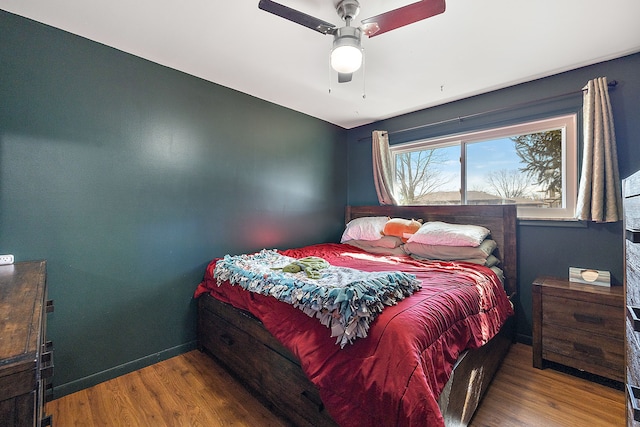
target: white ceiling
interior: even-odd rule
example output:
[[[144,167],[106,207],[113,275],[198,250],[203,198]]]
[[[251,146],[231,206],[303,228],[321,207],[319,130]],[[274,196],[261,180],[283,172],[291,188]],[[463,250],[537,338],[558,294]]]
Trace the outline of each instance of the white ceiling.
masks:
[[[640,0],[447,0],[447,9],[443,14],[363,41],[366,59],[364,71],[357,71],[352,82],[340,84],[328,65],[332,38],[258,9],[258,0],[191,0],[182,2],[163,0],[0,0],[0,8],[70,32],[152,61],[318,118],[348,129],[361,125],[640,51]],[[326,21],[341,24],[334,7],[338,0],[278,0],[283,4]],[[360,20],[417,1],[413,0],[361,0]]]

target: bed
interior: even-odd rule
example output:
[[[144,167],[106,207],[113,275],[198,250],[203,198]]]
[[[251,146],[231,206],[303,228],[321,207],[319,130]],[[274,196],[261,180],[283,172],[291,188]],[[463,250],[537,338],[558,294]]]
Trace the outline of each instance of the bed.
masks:
[[[295,258],[317,256],[335,265],[371,271],[404,271],[422,281],[419,289],[386,308],[371,322],[365,337],[340,344],[317,319],[288,304],[224,281],[219,284],[214,275],[215,267],[221,263],[220,258],[211,262],[196,292],[198,299],[198,347],[214,357],[273,410],[299,426],[401,425],[458,426],[467,425],[513,340],[515,328],[512,306],[507,298],[516,296],[517,263],[516,246],[516,206],[347,206],[345,216],[346,224],[357,218],[381,217],[419,219],[426,223],[440,222],[486,227],[496,247],[492,252],[500,261],[497,269],[461,261],[432,261],[405,255],[376,254],[350,244],[327,243],[277,252]],[[482,302],[479,310],[447,326],[442,313],[461,309],[448,309],[442,301],[430,300],[425,295],[456,299],[444,291],[447,286],[463,289],[479,288],[482,298],[491,298],[491,307]],[[425,322],[422,305],[435,316],[436,331],[424,332],[411,321]],[[458,284],[457,276],[446,276],[453,267],[468,276],[481,275],[476,285]],[[419,338],[411,337],[406,345],[400,331],[419,331]],[[489,287],[501,287],[495,296],[486,297]],[[452,277],[446,285],[443,277]]]

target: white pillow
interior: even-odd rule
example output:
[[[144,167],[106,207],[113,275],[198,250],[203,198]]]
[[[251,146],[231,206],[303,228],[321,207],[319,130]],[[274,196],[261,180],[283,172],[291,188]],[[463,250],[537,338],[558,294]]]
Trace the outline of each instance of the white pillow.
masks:
[[[382,232],[386,223],[390,218],[386,216],[380,216],[378,217],[362,217],[351,220],[346,226],[341,239],[341,243],[351,240],[377,240],[383,237]]]
[[[490,234],[489,230],[481,226],[471,225],[452,224],[438,221],[425,223],[413,236],[408,239],[408,242],[412,242],[430,245],[455,246],[462,246],[477,247]]]

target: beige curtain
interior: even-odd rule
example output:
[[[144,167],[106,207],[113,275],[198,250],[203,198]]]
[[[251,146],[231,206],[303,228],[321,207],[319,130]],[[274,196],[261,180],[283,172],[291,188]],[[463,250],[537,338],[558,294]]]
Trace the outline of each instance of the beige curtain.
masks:
[[[619,176],[615,134],[606,76],[589,81],[585,89],[583,108],[584,132],[584,140],[582,170],[580,180],[576,213],[576,219],[598,222],[614,222],[622,220],[621,184]]]
[[[379,202],[382,205],[393,205],[397,204],[394,196],[393,185],[393,170],[391,157],[389,149],[388,133],[385,131],[372,131],[372,148],[373,168],[374,180]]]

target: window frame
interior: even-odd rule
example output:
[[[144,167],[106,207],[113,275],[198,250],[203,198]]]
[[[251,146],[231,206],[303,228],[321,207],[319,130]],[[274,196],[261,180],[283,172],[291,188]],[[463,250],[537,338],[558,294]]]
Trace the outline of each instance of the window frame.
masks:
[[[467,144],[471,144],[489,140],[558,129],[563,129],[562,150],[562,167],[563,181],[562,202],[563,208],[546,208],[524,207],[518,206],[518,219],[547,220],[575,220],[575,213],[578,189],[578,172],[579,168],[578,159],[578,114],[574,112],[542,119],[522,121],[515,124],[500,126],[479,130],[471,130],[459,133],[405,142],[398,144],[390,145],[390,153],[393,159],[394,177],[396,164],[395,158],[397,154],[426,149],[455,145],[460,145],[460,195],[460,204],[467,204],[466,195],[466,158]]]

